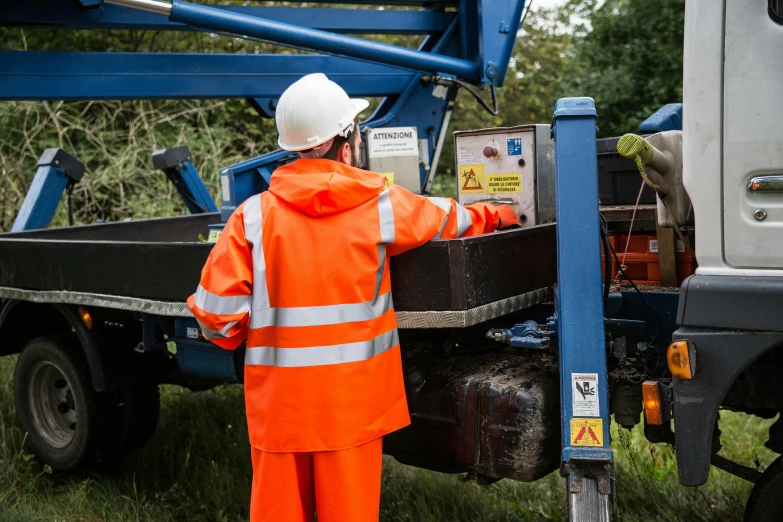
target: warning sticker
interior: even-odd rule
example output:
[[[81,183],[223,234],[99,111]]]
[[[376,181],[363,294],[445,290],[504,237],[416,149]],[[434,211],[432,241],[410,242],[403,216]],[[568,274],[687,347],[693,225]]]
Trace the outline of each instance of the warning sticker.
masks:
[[[507,156],[522,156],[522,140],[521,136],[516,138],[507,138]]]
[[[398,128],[383,128],[370,130],[368,134],[368,149],[370,158],[396,157],[405,156],[418,156],[419,153],[418,144],[417,132],[415,127],[400,127]]]
[[[522,193],[522,187],[521,174],[487,174],[487,192],[491,194]]]
[[[470,194],[485,193],[485,185],[484,166],[481,164],[469,164],[465,165],[460,165],[459,169],[460,175],[459,182],[460,192],[463,194]]]
[[[385,182],[384,189],[388,188],[390,185],[394,185],[395,183],[395,173],[393,172],[388,172],[384,173],[380,173],[385,178]]]
[[[599,417],[599,401],[597,392],[598,380],[597,374],[593,373],[585,374],[578,374],[572,373],[572,394],[573,416],[588,416]]]
[[[480,163],[481,159],[475,154],[466,148],[460,147],[458,150],[458,164],[471,164]]]
[[[598,447],[603,446],[603,424],[602,419],[594,419],[572,418],[570,422],[570,444],[573,446],[589,446]]]

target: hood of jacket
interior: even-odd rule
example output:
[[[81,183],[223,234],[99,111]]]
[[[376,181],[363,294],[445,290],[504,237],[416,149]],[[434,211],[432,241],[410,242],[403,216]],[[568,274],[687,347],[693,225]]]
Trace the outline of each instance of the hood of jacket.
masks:
[[[385,184],[384,177],[375,173],[348,166],[339,162],[325,159],[299,159],[275,170],[272,176],[269,191],[304,213],[313,216],[331,215],[351,209],[376,197],[382,192]]]

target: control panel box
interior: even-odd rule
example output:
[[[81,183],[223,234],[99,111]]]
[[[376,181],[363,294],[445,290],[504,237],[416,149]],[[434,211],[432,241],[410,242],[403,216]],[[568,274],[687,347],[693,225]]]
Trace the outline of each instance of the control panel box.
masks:
[[[480,202],[511,205],[519,216],[525,228],[555,221],[554,149],[549,125],[536,124],[520,126],[455,132],[455,148],[459,201],[462,205]]]

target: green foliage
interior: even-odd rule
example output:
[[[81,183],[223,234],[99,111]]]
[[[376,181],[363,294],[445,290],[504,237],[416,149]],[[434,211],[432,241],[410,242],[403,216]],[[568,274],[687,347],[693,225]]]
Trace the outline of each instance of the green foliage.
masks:
[[[682,81],[684,21],[684,0],[607,0],[601,4],[598,0],[572,0],[569,6],[586,22],[577,28],[574,43],[573,70],[564,92],[572,96],[589,96],[595,98],[599,119],[600,135],[613,136],[635,131],[640,123],[664,104],[682,101]]]
[[[160,101],[114,102],[92,102],[0,103],[0,173],[4,182],[0,185],[0,230],[9,230],[35,173],[37,159],[46,147],[61,147],[80,158],[87,167],[86,175],[76,187],[73,196],[76,222],[81,223],[184,214],[186,209],[175,189],[162,172],[153,169],[151,155],[154,150],[188,144],[192,151],[195,164],[214,196],[218,194],[218,168],[273,149],[273,133],[268,122],[248,113],[250,109],[241,101]],[[53,226],[67,225],[66,205],[60,205]],[[244,131],[234,123],[242,116],[249,121]],[[265,124],[268,132],[258,132]]]
[[[4,522],[81,522],[110,520],[124,522],[238,522],[247,520],[251,470],[242,388],[238,386],[221,386],[208,392],[193,393],[174,386],[163,386],[161,420],[154,438],[138,455],[95,471],[61,475],[42,465],[31,453],[15,420],[12,384],[14,356],[0,358],[0,510]],[[387,458],[384,463],[380,521],[387,522],[522,522],[567,520],[564,481],[556,472],[532,484],[505,480],[486,488],[460,481],[460,477],[407,467]],[[639,426],[629,433],[613,425],[612,431],[619,501],[624,521],[706,522],[740,520],[751,484],[713,468],[708,484],[698,489],[679,486],[673,452],[668,446],[647,443]],[[761,444],[772,421],[724,411],[720,426],[724,443],[723,456],[762,470],[776,456]]]

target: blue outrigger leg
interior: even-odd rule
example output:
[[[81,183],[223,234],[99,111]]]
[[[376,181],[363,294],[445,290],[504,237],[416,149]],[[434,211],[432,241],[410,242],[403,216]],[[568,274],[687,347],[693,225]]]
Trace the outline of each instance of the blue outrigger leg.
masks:
[[[76,158],[59,148],[49,148],[44,151],[38,162],[38,169],[13,225],[11,231],[16,232],[48,228],[56,212],[64,192],[70,193],[74,185],[80,181],[85,171],[85,165]]]
[[[561,382],[562,458],[561,472],[566,476],[569,495],[569,520],[607,522],[611,519],[613,468],[613,459],[610,443],[610,426],[601,267],[596,135],[596,110],[592,98],[563,98],[556,103],[552,127],[555,151],[558,285],[555,293],[556,303],[555,321],[558,341]]]

